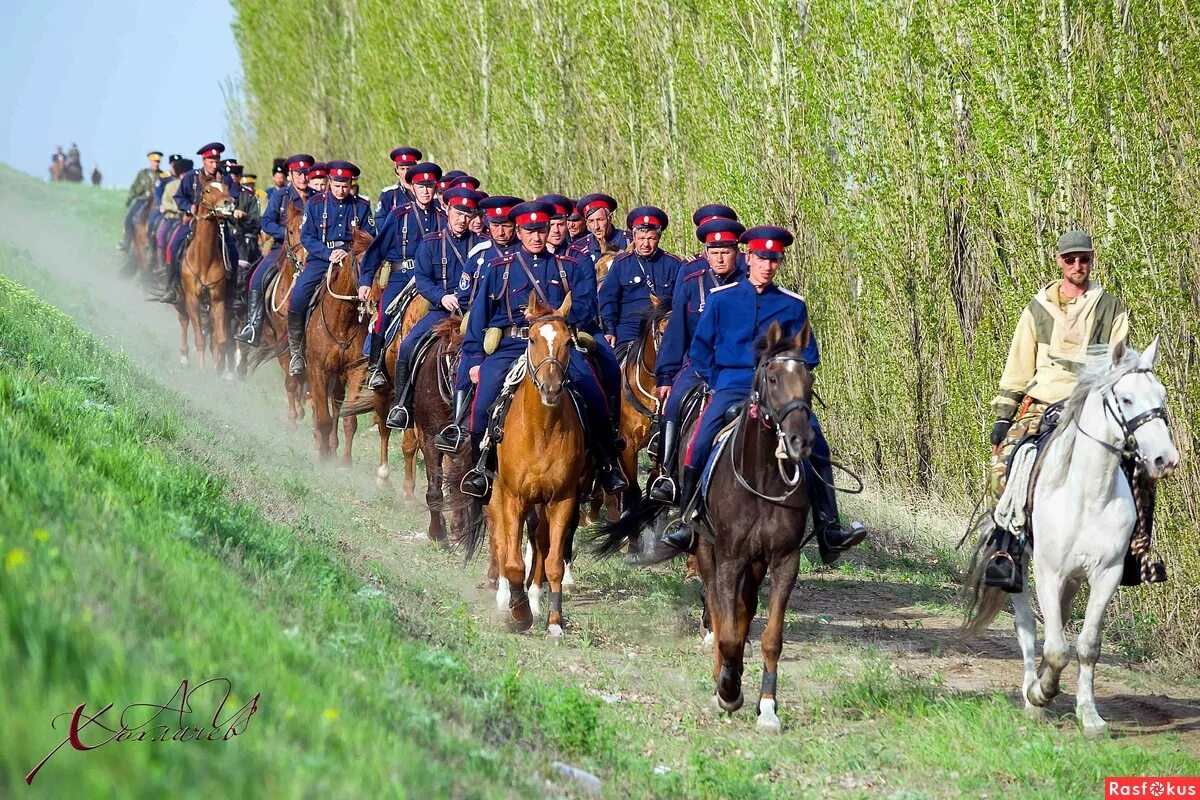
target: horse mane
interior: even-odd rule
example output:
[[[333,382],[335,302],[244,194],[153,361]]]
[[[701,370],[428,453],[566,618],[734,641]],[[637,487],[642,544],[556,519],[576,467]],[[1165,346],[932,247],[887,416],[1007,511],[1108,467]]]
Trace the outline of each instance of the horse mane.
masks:
[[[1077,423],[1088,396],[1094,392],[1108,390],[1122,378],[1137,367],[1141,352],[1127,345],[1124,349],[1124,353],[1118,362],[1114,363],[1111,349],[1108,345],[1094,345],[1088,348],[1089,360],[1079,374],[1076,386],[1068,398],[1052,441],[1064,435],[1072,422]]]
[[[454,318],[448,318],[435,324],[431,330],[432,335],[439,338],[443,337],[452,343],[456,343],[465,338],[461,332],[461,320]]]
[[[672,308],[670,295],[659,299],[657,303],[652,302],[650,306],[639,311],[635,315],[639,322],[639,336],[644,336],[648,331],[652,331],[659,322],[670,316]]]

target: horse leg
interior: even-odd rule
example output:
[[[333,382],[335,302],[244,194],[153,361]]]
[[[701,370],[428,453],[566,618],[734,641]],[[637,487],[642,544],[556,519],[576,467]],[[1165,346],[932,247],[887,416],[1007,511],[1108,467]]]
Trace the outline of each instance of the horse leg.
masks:
[[[1065,638],[1061,609],[1063,582],[1055,568],[1035,559],[1039,605],[1042,611],[1045,635],[1042,662],[1039,671],[1039,679],[1029,690],[1027,698],[1033,705],[1041,707],[1047,705],[1060,691],[1060,681],[1061,673],[1070,660],[1071,650]]]
[[[388,450],[390,442],[391,429],[381,422],[378,415],[374,415],[379,433],[379,463],[377,469],[376,483],[377,488],[384,489],[390,485],[390,471]]]
[[[562,581],[563,592],[569,592],[575,588],[576,584],[572,574],[573,550],[575,532],[578,526],[580,510],[577,503],[575,507],[575,514],[573,523],[570,527],[564,545],[564,573]]]
[[[714,646],[716,627],[716,610],[713,600],[717,596],[714,584],[715,565],[713,547],[708,541],[702,539],[697,550],[696,559],[701,580],[702,626],[705,632],[701,644],[701,651],[710,650],[714,652],[714,662],[713,679],[715,684],[720,669],[719,654]]]
[[[190,318],[186,310],[182,306],[176,306],[177,315],[180,326],[180,364],[188,367],[189,361],[188,329],[190,322]]]
[[[741,683],[744,656],[745,636],[740,634],[745,613],[743,594],[749,565],[744,561],[721,560],[717,565],[718,613],[719,622],[716,634],[716,656],[720,664],[719,674],[716,683],[716,692],[720,708],[730,713],[737,711],[744,701]]]
[[[432,436],[423,434],[419,438],[426,469],[427,483],[426,502],[430,517],[428,532],[430,540],[445,547],[446,541],[446,531],[443,516],[443,486],[444,480],[441,453],[436,449]]]
[[[762,655],[764,664],[757,723],[759,728],[776,733],[780,732],[781,725],[777,715],[776,687],[779,660],[782,650],[784,624],[788,601],[795,584],[799,565],[799,551],[794,551],[777,557],[771,567],[772,580],[768,602],[768,620],[761,639]]]
[[[210,312],[213,320],[213,331],[211,345],[213,349],[214,365],[218,372],[224,370],[226,380],[232,381],[234,377],[232,365],[232,350],[229,346],[226,327],[227,325],[225,299],[219,297],[212,301]]]
[[[1031,606],[1028,590],[1012,596],[1017,640],[1021,651],[1023,664],[1022,694],[1025,712],[1030,717],[1040,717],[1043,712],[1042,708],[1031,703],[1028,695],[1037,681],[1036,658],[1036,620]]]
[[[310,396],[313,408],[313,435],[319,458],[326,459],[332,455],[329,446],[330,433],[333,426],[333,421],[329,414],[328,401],[326,394],[327,388],[324,372],[312,372],[310,366]]]
[[[549,583],[549,611],[547,623],[547,635],[553,638],[561,637],[563,632],[562,597],[563,579],[565,571],[565,551],[568,538],[573,536],[578,519],[577,498],[572,495],[566,498],[551,502],[545,508],[545,520],[539,528],[539,536],[544,528],[547,539],[548,549],[545,558],[545,567],[546,577]]]
[[[348,468],[353,465],[353,446],[358,424],[358,419],[356,415],[342,417],[342,424],[344,447],[341,462],[341,466]],[[344,405],[346,396],[356,396],[357,388],[352,382],[349,386],[346,382],[338,381],[336,387],[336,395],[333,406],[335,417],[339,414],[340,410]]]
[[[510,630],[517,632],[528,630],[532,626],[533,618],[525,585],[525,571],[522,557],[521,536],[525,515],[524,503],[520,499],[503,496],[502,491],[495,491],[491,502],[497,505],[498,516],[496,523],[497,555],[501,572],[499,584],[508,584],[509,599],[507,605],[508,618],[507,623]],[[500,595],[498,590],[498,605]]]
[[[1108,725],[1100,716],[1095,706],[1094,687],[1094,669],[1100,655],[1101,643],[1101,630],[1107,607],[1119,587],[1124,565],[1119,562],[1089,576],[1089,592],[1084,622],[1077,639],[1076,646],[1079,662],[1079,674],[1077,690],[1076,715],[1085,737],[1096,738],[1106,733]]]
[[[550,544],[550,527],[547,512],[543,508],[540,513],[528,522],[526,529],[529,539],[530,545],[527,551],[529,557],[527,584],[531,609],[535,619],[540,617],[540,601],[542,585],[547,579],[546,565]]]
[[[405,473],[403,485],[405,502],[412,502],[416,501],[415,488],[417,443],[415,430],[410,428],[402,434],[402,449],[405,466]],[[385,411],[381,420],[387,416]]]

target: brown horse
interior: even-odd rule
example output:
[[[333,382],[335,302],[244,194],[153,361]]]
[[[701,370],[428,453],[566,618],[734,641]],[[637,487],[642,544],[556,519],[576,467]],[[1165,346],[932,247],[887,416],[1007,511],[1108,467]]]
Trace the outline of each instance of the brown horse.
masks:
[[[778,732],[776,684],[786,607],[795,584],[809,507],[803,463],[810,455],[815,438],[811,423],[812,374],[801,357],[811,335],[807,327],[793,339],[784,338],[777,323],[772,324],[760,347],[752,391],[725,446],[713,468],[708,495],[721,500],[704,508],[696,521],[703,533],[697,555],[714,646],[714,703],[731,714],[743,705],[742,680],[745,646],[758,603],[758,594],[769,568],[771,576],[767,623],[762,635],[763,679],[758,709],[758,726]],[[605,527],[597,539],[602,555],[617,552],[626,540],[637,535],[644,525],[663,513],[662,507],[644,503]],[[656,560],[676,554],[662,552]]]
[[[550,588],[547,634],[554,638],[562,635],[562,583],[565,567],[565,551],[578,523],[578,496],[586,465],[584,430],[574,405],[567,397],[567,370],[573,343],[566,321],[572,299],[569,293],[558,310],[547,308],[531,293],[525,316],[529,323],[524,376],[516,390],[506,417],[504,435],[496,448],[497,468],[492,497],[488,507],[491,528],[490,551],[501,572],[496,597],[498,611],[507,612],[509,628],[520,632],[530,628],[538,612],[543,571]],[[534,561],[528,592],[521,543],[526,520],[536,512],[539,522],[534,542]],[[469,557],[477,549],[484,527],[477,500],[464,535]]]
[[[286,324],[292,286],[307,260],[307,252],[300,241],[300,230],[303,217],[303,203],[294,198],[283,210],[285,233],[275,277],[264,286],[263,299],[265,308],[261,347],[253,351],[248,359],[248,367],[252,370],[273,358],[280,364],[284,378],[284,386],[288,404],[288,425],[294,430],[304,415],[305,382],[303,376],[291,376],[289,368],[290,359],[287,348]],[[267,234],[272,248],[275,241]]]
[[[368,328],[357,295],[359,260],[374,237],[355,226],[349,257],[329,268],[324,283],[317,289],[316,306],[307,323],[305,341],[305,355],[309,393],[313,411],[314,438],[321,458],[331,457],[337,451],[338,441],[335,422],[346,396],[353,396],[365,379],[366,357],[361,355]],[[357,429],[357,417],[343,417],[345,441],[341,464],[348,467],[352,462],[353,437]]]
[[[195,204],[192,236],[182,260],[181,269],[181,290],[175,306],[181,327],[180,363],[187,366],[189,353],[187,335],[190,324],[201,366],[205,366],[205,350],[211,347],[216,368],[230,367],[225,301],[226,277],[226,255],[224,245],[223,228],[234,209],[234,201],[223,182],[215,180],[206,183],[201,196]],[[232,371],[226,375],[232,380]]]
[[[435,434],[453,421],[453,388],[456,362],[463,340],[460,319],[451,318],[435,325],[432,330],[433,341],[428,352],[412,374],[414,427],[410,431],[415,432],[424,460],[427,483],[426,500],[430,515],[429,535],[431,540],[443,545],[446,540],[444,510],[446,506],[445,490],[448,484],[451,512],[451,533],[456,540],[462,537],[464,500],[459,494],[459,486],[468,466],[469,450],[462,447],[457,454],[449,455],[438,450],[434,441]]]
[[[133,247],[129,257],[143,284],[149,285],[152,279],[153,261],[153,251],[148,223],[154,200],[148,199],[134,217],[134,230]]]
[[[638,454],[648,443],[653,419],[660,411],[656,390],[655,370],[658,352],[671,314],[669,303],[652,296],[652,304],[643,317],[639,335],[628,351],[622,364],[622,379],[620,417],[619,422],[620,432],[627,444],[621,455],[622,466],[630,484],[631,500],[638,494],[637,472]]]

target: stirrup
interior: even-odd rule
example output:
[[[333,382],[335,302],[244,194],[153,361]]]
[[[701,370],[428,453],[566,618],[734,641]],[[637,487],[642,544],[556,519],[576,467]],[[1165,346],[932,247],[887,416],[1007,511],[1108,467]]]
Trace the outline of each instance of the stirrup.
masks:
[[[452,423],[445,426],[434,438],[436,448],[441,452],[452,454],[457,453],[467,438],[461,426]]]
[[[671,523],[664,532],[659,541],[662,545],[683,553],[694,553],[698,544],[698,537],[695,527],[681,518]],[[687,540],[683,541],[686,533]]]
[[[258,337],[258,331],[251,323],[247,323],[234,337],[236,340],[252,346]]]
[[[298,376],[303,375],[306,371],[306,362],[303,355],[292,355],[289,364],[289,374],[292,376]]]
[[[460,483],[460,489],[464,494],[481,499],[486,499],[491,489],[491,481],[483,470],[478,467],[472,467],[463,477]]]
[[[372,367],[368,375],[367,382],[368,388],[372,390],[380,390],[386,388],[388,380],[382,366]]]
[[[654,501],[670,505],[676,503],[678,499],[678,489],[676,484],[669,474],[663,473],[656,477],[652,483],[647,493],[649,498]]]
[[[397,430],[406,430],[412,426],[411,414],[406,406],[399,404],[395,404],[389,412],[386,421],[386,427]]]

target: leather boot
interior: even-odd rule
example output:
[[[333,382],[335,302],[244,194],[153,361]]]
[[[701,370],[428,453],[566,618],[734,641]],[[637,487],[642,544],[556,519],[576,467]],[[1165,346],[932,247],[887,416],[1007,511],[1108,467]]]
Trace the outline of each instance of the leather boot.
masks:
[[[661,544],[682,552],[693,553],[698,545],[698,538],[694,526],[686,515],[671,525],[660,539]],[[701,469],[685,465],[681,472],[681,481],[680,504],[685,511],[690,507],[700,485]]]
[[[996,547],[996,551],[986,564],[983,582],[985,586],[1000,588],[1009,593],[1021,593],[1024,589],[1024,572],[1022,562],[1024,545],[1012,532],[997,526],[993,531],[990,543]]]
[[[412,425],[412,417],[411,410],[408,405],[410,375],[408,362],[398,357],[395,366],[393,406],[389,412],[386,422],[387,427],[398,430],[409,429]]]
[[[648,495],[649,499],[655,502],[671,505],[678,501],[678,493],[676,483],[673,478],[678,448],[678,431],[676,423],[672,420],[665,420],[662,426],[662,451],[659,463],[661,472],[649,488]]]
[[[616,431],[615,427],[609,431],[597,432],[597,480],[604,492],[609,495],[616,495],[622,493],[628,489],[628,483],[622,474],[619,462],[619,454],[623,448],[623,440]]]
[[[822,562],[827,565],[836,562],[844,551],[860,543],[867,536],[867,530],[861,522],[853,522],[848,530],[841,525],[837,507],[836,492],[833,486],[832,466],[827,460],[815,458],[810,463],[808,482],[809,497],[813,515],[814,532]]]
[[[384,366],[384,335],[372,332],[370,336],[369,366],[367,380],[368,389],[379,390],[386,388],[388,380]]]
[[[651,420],[650,434],[646,446],[646,453],[651,462],[655,464],[659,463],[661,455],[663,428],[664,422],[660,415],[654,415]]]
[[[245,326],[235,335],[235,339],[249,345],[257,345],[260,337],[264,314],[263,299],[263,292],[258,289],[250,289],[247,298],[247,321]]]
[[[305,356],[305,344],[306,310],[289,310],[287,323],[289,351],[290,353],[289,374],[293,376],[303,375],[306,369]]]
[[[466,435],[464,426],[470,409],[471,394],[469,390],[460,390],[455,392],[454,416],[453,421],[435,436],[435,445],[439,451],[453,454],[459,450],[463,443]]]
[[[483,433],[471,433],[471,462],[473,466],[463,477],[460,486],[462,492],[470,496],[486,500],[490,494],[491,488],[491,482],[486,473],[486,455],[482,451]]]

